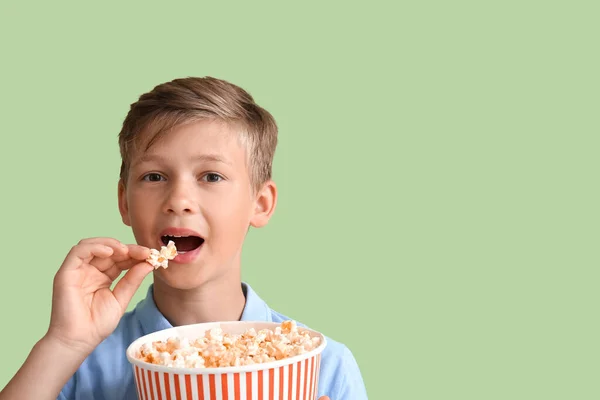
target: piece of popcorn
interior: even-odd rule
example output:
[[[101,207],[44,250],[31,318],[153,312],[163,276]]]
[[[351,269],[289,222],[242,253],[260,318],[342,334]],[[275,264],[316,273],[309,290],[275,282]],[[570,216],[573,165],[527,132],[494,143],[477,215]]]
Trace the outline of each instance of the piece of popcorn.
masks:
[[[151,249],[151,253],[146,261],[152,265],[156,270],[160,267],[167,268],[168,266],[168,261],[174,259],[178,254],[175,245],[173,241],[169,241],[167,245],[161,247],[160,251],[155,249]]]
[[[205,333],[205,337],[210,341],[218,342],[222,342],[223,340],[223,332],[221,328],[216,327],[216,328],[211,329]]]
[[[284,334],[288,334],[293,332],[296,331],[296,325],[295,321],[285,321],[281,323],[281,327],[282,331]]]

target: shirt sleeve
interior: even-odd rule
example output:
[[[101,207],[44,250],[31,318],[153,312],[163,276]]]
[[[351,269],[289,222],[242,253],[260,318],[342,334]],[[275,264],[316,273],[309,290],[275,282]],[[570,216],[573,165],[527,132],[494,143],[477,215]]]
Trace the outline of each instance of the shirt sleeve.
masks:
[[[365,386],[359,367],[353,354],[346,346],[343,351],[342,364],[339,372],[341,375],[338,386],[332,395],[331,400],[366,400],[368,399]]]

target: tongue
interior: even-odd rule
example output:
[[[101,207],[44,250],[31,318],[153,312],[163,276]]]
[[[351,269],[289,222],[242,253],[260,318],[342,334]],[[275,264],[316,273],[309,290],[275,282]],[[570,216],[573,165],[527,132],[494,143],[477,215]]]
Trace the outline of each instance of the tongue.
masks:
[[[197,248],[201,245],[203,241],[200,237],[191,236],[189,237],[168,237],[168,240],[172,240],[175,244],[177,251],[188,252],[186,251],[191,251]]]

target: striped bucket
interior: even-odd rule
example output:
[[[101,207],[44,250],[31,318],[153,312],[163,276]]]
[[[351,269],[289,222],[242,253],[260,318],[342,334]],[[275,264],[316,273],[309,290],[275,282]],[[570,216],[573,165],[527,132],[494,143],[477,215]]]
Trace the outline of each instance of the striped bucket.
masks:
[[[268,363],[237,367],[205,368],[175,368],[147,363],[136,358],[135,355],[142,344],[166,339],[170,337],[186,337],[192,339],[204,335],[205,331],[219,326],[225,333],[240,334],[251,328],[258,329],[274,329],[281,324],[262,322],[242,322],[205,323],[172,328],[147,335],[133,342],[127,350],[127,358],[133,366],[139,400],[277,400],[316,400],[321,354],[326,345],[325,337],[316,331],[299,327],[299,330],[306,330],[313,336],[321,337],[321,345],[312,351],[286,359]]]

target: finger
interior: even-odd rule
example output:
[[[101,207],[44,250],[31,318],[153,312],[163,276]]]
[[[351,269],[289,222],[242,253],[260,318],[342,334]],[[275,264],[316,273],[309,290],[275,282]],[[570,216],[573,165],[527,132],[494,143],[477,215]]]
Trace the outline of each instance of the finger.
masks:
[[[128,251],[127,247],[122,247],[110,247],[113,249],[113,253],[110,257],[106,258],[98,258],[96,257],[89,261],[91,265],[97,268],[99,271],[104,272],[114,266],[116,262],[123,261],[129,259]]]
[[[114,268],[120,271],[121,272],[129,269],[138,264],[142,261],[146,260],[128,259],[123,261],[115,263]]]
[[[129,255],[132,259],[143,260],[147,259],[150,255],[150,249],[146,247],[138,245],[136,245],[130,244],[132,245],[127,245]]]
[[[128,245],[129,251],[126,258],[115,262],[116,267],[122,271],[130,268],[137,264],[141,261],[145,261],[150,255],[150,249],[142,246],[134,245]]]
[[[130,269],[136,265],[140,263],[140,260],[129,259],[114,264],[109,268],[102,273],[106,274],[113,282],[122,272]]]
[[[113,294],[124,312],[126,309],[133,296],[147,275],[154,269],[149,263],[142,262],[129,269],[127,272],[116,284],[113,290]]]
[[[73,270],[79,268],[82,264],[87,263],[94,257],[107,258],[111,256],[115,250],[102,244],[90,243],[80,244],[73,247],[69,252],[60,268],[62,270]]]
[[[107,237],[94,237],[92,238],[87,238],[80,240],[80,244],[96,243],[105,245],[109,247],[115,248],[122,247],[126,247],[126,245],[116,239]]]
[[[97,268],[103,272],[114,267],[116,265],[118,269],[123,270],[129,269],[140,261],[145,260],[150,256],[150,249],[139,245],[124,245],[124,247],[118,247],[110,258],[109,260],[95,260],[94,263]]]
[[[110,258],[115,262],[113,264],[122,270],[128,269],[139,262],[147,259],[150,255],[150,249],[142,246],[134,245],[127,245],[125,253],[115,254]],[[110,266],[113,267],[112,263]]]
[[[142,246],[134,245],[127,245],[130,250],[127,256],[128,258],[115,262],[111,267],[103,272],[113,281],[123,272],[121,271],[127,270],[138,264],[141,261],[145,261],[149,257],[150,253],[150,249]]]
[[[113,265],[115,261],[119,261],[127,258],[127,246],[122,243],[114,238],[104,237],[96,237],[83,239],[78,244],[88,244],[93,243],[102,244],[109,247],[113,248],[114,252],[110,259],[103,259],[87,260],[87,262],[91,262],[97,269],[103,272],[105,271]]]

